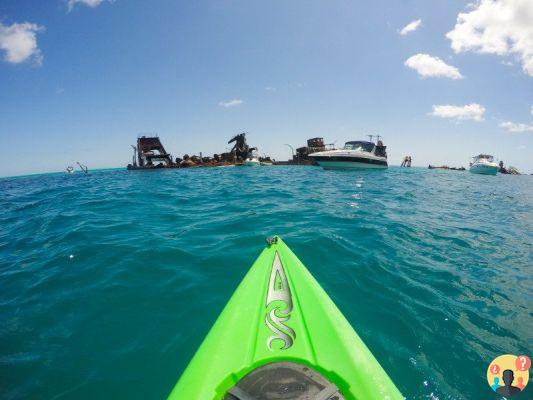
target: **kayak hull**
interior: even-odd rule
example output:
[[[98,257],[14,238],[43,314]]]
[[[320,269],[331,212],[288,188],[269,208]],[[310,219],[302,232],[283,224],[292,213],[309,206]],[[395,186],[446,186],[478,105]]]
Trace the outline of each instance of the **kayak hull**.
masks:
[[[296,256],[281,240],[278,239],[261,253],[232,296],[171,393],[168,399],[224,399],[230,389],[250,373],[270,363],[290,362],[307,366],[318,372],[336,387],[345,399],[382,399],[399,400],[403,398],[397,388],[336,306]]]

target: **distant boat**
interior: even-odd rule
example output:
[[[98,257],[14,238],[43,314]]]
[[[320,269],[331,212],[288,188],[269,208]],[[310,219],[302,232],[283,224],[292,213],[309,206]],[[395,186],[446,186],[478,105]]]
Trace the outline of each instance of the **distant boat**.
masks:
[[[70,174],[74,173],[74,169],[73,167],[69,165],[66,169],[66,171],[69,175]]]
[[[307,155],[325,169],[368,168],[388,168],[386,149],[379,137],[376,144],[372,140],[372,135],[369,135],[372,141],[352,141],[346,142],[344,148],[340,149],[316,152]]]
[[[252,153],[244,160],[243,165],[246,166],[260,166],[261,164],[257,155]]]
[[[480,154],[480,155],[473,157],[472,161],[469,168],[470,172],[477,174],[490,175],[496,175],[498,171],[498,166],[496,162],[494,162],[494,156],[485,154]]]

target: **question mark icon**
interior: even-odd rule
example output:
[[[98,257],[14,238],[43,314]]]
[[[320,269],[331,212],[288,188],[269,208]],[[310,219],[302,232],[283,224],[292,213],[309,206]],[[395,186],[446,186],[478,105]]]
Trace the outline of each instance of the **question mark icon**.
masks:
[[[519,355],[521,356],[518,356],[515,363],[516,369],[520,371],[524,371],[528,370],[531,366],[531,362],[530,358],[524,355]]]
[[[495,364],[493,364],[490,368],[491,373],[494,375],[498,375],[499,371],[500,373],[500,369],[499,365]]]

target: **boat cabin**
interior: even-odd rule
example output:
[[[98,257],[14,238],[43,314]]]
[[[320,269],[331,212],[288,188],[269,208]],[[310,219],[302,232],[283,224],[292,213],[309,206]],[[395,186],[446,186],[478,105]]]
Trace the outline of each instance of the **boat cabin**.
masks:
[[[490,161],[488,162],[492,162],[494,161],[494,157],[492,155],[484,154],[480,154],[478,155],[473,157],[473,160],[474,162],[478,160],[483,159]]]
[[[368,141],[350,141],[345,143],[344,150],[354,150],[364,152],[372,153],[377,156],[386,157],[386,148],[381,141],[378,141],[378,144]]]
[[[363,141],[350,141],[345,143],[344,150],[354,150],[367,152],[371,153],[373,150],[375,146],[375,144],[371,142]]]

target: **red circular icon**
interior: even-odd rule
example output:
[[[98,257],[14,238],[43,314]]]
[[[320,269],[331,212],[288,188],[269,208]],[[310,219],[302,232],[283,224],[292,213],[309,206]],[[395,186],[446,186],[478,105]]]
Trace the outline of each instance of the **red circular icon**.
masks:
[[[531,359],[528,357],[524,355],[519,355],[516,360],[515,365],[517,370],[521,371],[525,371],[529,369],[531,366]]]
[[[500,371],[500,369],[499,365],[495,364],[494,364],[490,366],[490,370],[493,375],[498,375]]]

